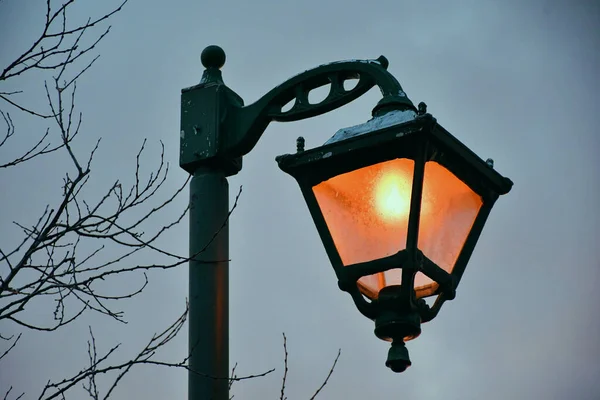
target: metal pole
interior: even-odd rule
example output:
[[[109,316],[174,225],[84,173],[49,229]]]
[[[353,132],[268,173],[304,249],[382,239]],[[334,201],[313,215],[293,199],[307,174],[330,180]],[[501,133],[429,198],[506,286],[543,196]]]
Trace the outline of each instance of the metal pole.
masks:
[[[227,219],[228,215],[228,183],[224,173],[218,169],[202,168],[194,172],[190,185],[190,254],[191,260],[189,264],[189,357],[188,400],[229,400],[229,395],[229,304],[229,277],[228,273],[229,239]],[[206,375],[199,375],[193,371]]]

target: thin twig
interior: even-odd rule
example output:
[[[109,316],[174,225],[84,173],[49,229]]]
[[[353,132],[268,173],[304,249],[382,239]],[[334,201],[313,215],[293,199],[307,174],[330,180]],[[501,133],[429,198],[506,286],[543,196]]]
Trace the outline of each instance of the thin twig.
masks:
[[[331,368],[330,369],[324,381],[314,394],[310,399],[310,400],[314,400],[321,390],[324,388],[332,374],[336,365],[341,354],[341,350],[340,348]]]
[[[281,390],[280,400],[284,400],[288,398],[286,397],[285,396],[285,386],[287,377],[288,369],[288,356],[287,345],[287,341],[285,333],[282,333],[283,337],[284,357],[284,374],[283,374]]]

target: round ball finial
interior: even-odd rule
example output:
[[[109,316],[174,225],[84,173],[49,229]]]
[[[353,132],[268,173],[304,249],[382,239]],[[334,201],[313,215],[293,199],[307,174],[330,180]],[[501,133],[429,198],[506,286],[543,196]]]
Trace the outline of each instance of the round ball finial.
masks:
[[[201,61],[204,67],[208,69],[213,68],[219,69],[225,64],[226,56],[224,51],[221,47],[214,45],[210,45],[203,50],[201,54]]]

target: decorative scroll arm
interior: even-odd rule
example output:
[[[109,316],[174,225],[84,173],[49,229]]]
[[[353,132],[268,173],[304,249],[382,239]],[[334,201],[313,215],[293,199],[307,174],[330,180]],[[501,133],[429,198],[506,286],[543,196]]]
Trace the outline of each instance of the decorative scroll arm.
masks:
[[[226,135],[225,145],[227,153],[233,157],[240,157],[250,152],[256,144],[271,121],[288,122],[306,119],[326,113],[354,101],[376,85],[380,88],[383,98],[373,110],[373,115],[391,108],[404,110],[408,109],[417,110],[405,94],[401,86],[394,76],[387,71],[388,61],[382,56],[375,60],[357,60],[336,62],[319,66],[295,76],[270,91],[253,104],[243,107],[230,107],[224,122]],[[308,97],[309,91],[330,84],[330,91],[327,97],[317,104],[310,104]],[[344,81],[349,79],[358,79],[358,84],[350,90],[344,90]],[[285,112],[281,109],[291,101],[295,101],[293,107]]]
[[[388,60],[382,56],[375,60],[357,60],[336,62],[319,66],[293,77],[270,91],[252,105],[244,106],[243,99],[224,84],[220,69],[225,63],[226,55],[219,46],[208,46],[201,54],[202,65],[206,68],[198,85],[182,89],[181,102],[180,154],[179,165],[190,174],[203,167],[222,169],[228,177],[237,173],[242,169],[242,157],[253,149],[271,121],[289,122],[309,118],[329,112],[353,101],[376,85],[380,88],[383,97],[373,111],[373,115],[379,115],[392,109],[417,111],[396,80],[387,70]],[[308,97],[310,91],[326,85],[331,86],[328,96],[317,104],[310,104]],[[344,80],[358,79],[357,85],[348,91],[344,87]],[[283,107],[291,101],[295,102],[290,110],[284,111]]]

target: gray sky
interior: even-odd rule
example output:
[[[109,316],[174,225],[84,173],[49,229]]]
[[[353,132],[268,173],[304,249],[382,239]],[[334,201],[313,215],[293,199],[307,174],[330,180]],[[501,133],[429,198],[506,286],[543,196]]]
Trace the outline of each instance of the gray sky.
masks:
[[[290,124],[272,124],[252,153],[245,158],[243,172],[229,180],[232,200],[241,184],[245,189],[231,221],[230,342],[231,364],[238,362],[238,374],[258,373],[277,366],[277,371],[266,377],[234,384],[233,393],[239,399],[278,398],[283,368],[282,331],[288,336],[289,368],[287,391],[289,399],[309,398],[325,377],[340,346],[343,353],[322,399],[398,398],[419,399],[597,399],[600,394],[600,324],[597,311],[600,304],[600,226],[599,127],[600,7],[593,1],[371,1],[175,1],[131,1],[112,21],[112,31],[99,48],[101,59],[79,82],[78,106],[84,114],[83,130],[76,149],[87,152],[98,137],[104,138],[94,168],[93,196],[117,178],[130,179],[135,155],[144,138],[149,138],[148,166],[159,153],[158,140],[163,140],[173,169],[169,186],[174,189],[186,176],[178,167],[180,89],[197,83],[202,75],[199,54],[208,44],[220,44],[228,55],[223,80],[249,104],[294,74],[323,63],[344,59],[387,57],[392,71],[415,104],[423,100],[440,123],[483,158],[493,157],[496,169],[516,183],[511,193],[497,202],[459,287],[456,300],[446,304],[436,319],[424,325],[421,337],[407,344],[414,365],[399,376],[384,367],[388,346],[373,335],[373,323],[359,314],[349,296],[340,290],[295,181],[278,169],[273,157],[295,150],[295,137],[305,136],[308,148],[320,145],[339,128],[365,122],[380,94],[375,89],[357,101],[325,116]],[[86,364],[87,325],[92,324],[102,350],[123,341],[126,358],[182,310],[187,290],[187,269],[183,268],[153,275],[147,292],[123,305],[129,325],[122,326],[92,315],[61,331],[48,334],[28,333],[0,370],[0,390],[10,384],[34,397],[45,381],[76,372]],[[48,202],[58,199],[61,179],[69,165],[51,157],[15,170],[0,171],[0,238],[11,243],[20,237],[11,220],[31,222]],[[0,67],[5,65],[35,38],[43,13],[43,2],[6,0],[0,4]],[[186,372],[145,367],[135,371],[120,386],[114,398],[186,398]],[[28,144],[43,127],[2,104],[1,108],[12,112],[20,136],[12,150]],[[25,101],[43,106],[41,75],[17,82]],[[179,254],[187,253],[187,221],[163,242],[164,247]],[[73,19],[101,13],[108,6],[83,1]],[[176,361],[187,351],[186,333],[163,355]],[[48,318],[42,306],[29,312]],[[6,324],[0,330],[7,333],[16,329]],[[176,205],[185,207],[185,195]],[[125,288],[138,282],[120,282]]]

